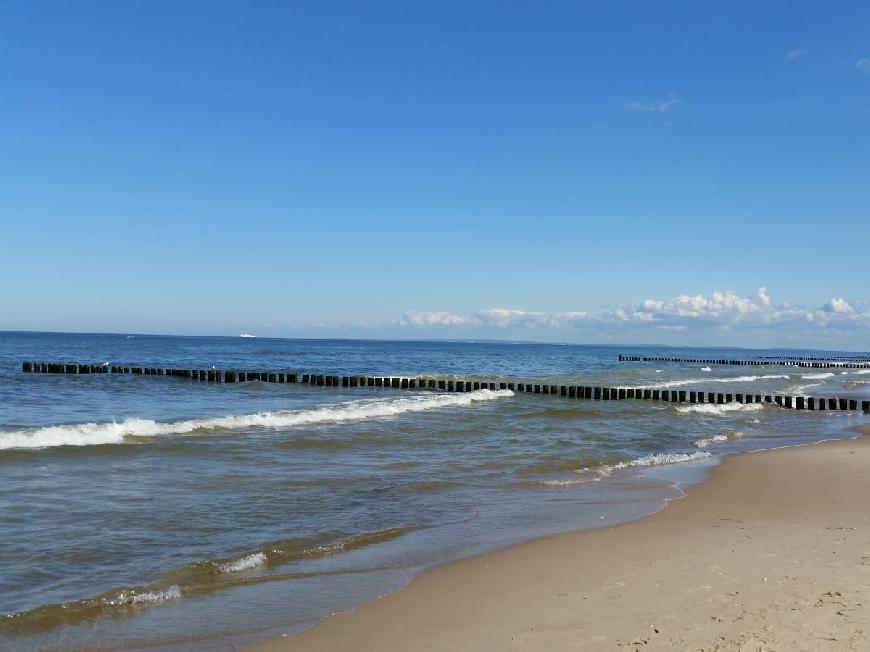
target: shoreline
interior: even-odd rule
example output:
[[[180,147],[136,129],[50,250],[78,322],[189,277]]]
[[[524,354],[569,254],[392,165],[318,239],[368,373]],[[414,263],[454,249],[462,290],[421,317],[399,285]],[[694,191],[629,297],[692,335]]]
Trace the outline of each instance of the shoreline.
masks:
[[[478,649],[731,649],[808,646],[814,649],[861,649],[870,633],[870,615],[860,608],[870,600],[870,508],[870,436],[870,426],[862,426],[857,437],[725,456],[701,483],[688,487],[683,498],[668,501],[663,509],[628,523],[548,536],[425,570],[403,587],[345,613],[328,616],[311,629],[258,642],[244,649],[267,652],[313,649],[430,650],[453,648]]]

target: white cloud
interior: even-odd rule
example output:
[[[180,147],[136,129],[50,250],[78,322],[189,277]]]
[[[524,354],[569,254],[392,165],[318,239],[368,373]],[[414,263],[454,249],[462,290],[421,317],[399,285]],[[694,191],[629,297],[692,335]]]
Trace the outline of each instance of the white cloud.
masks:
[[[870,74],[870,58],[861,58],[856,62],[855,67],[859,70],[866,73]]]
[[[480,321],[502,327],[507,327],[513,323],[535,321],[541,317],[543,313],[538,313],[502,308],[493,308],[479,311],[476,315]]]
[[[408,325],[417,327],[436,326],[462,326],[476,323],[474,319],[467,316],[441,311],[409,311],[404,314],[404,322]]]
[[[806,51],[802,49],[794,49],[787,52],[785,56],[786,60],[795,60],[800,58],[806,55]]]
[[[739,295],[732,291],[719,291],[706,295],[680,295],[666,299],[650,298],[633,305],[618,306],[596,312],[572,311],[552,313],[506,308],[490,308],[467,314],[414,311],[405,314],[402,324],[411,327],[473,328],[479,330],[509,331],[516,336],[531,330],[543,334],[548,331],[564,333],[566,329],[576,329],[591,336],[599,336],[603,331],[641,334],[651,327],[664,332],[724,335],[747,331],[796,335],[826,331],[829,335],[870,328],[870,304],[866,301],[848,301],[843,298],[833,298],[820,305],[807,307],[774,302],[765,287],[761,287],[746,296]]]
[[[656,99],[648,102],[631,101],[623,104],[622,108],[627,111],[636,112],[655,112],[659,113],[668,112],[678,108],[682,105],[681,101],[675,94],[671,93],[665,98]]]
[[[824,310],[835,313],[844,314],[850,314],[856,312],[853,308],[845,299],[839,298],[832,298],[823,308]]]

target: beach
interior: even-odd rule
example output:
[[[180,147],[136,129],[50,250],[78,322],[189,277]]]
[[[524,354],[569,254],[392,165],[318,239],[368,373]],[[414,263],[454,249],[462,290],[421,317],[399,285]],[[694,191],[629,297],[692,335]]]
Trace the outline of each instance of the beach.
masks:
[[[581,644],[595,650],[600,641],[631,641],[673,612],[690,614],[683,604],[627,622],[611,621],[612,614],[633,613],[634,603],[617,603],[619,581],[631,588],[621,598],[650,604],[642,569],[651,564],[661,587],[679,586],[687,578],[704,585],[706,573],[694,568],[683,578],[664,576],[706,550],[700,568],[717,564],[721,536],[743,532],[717,520],[716,537],[692,544],[705,525],[644,531],[645,516],[661,511],[651,522],[683,511],[722,474],[754,456],[745,453],[853,437],[868,420],[860,412],[786,409],[774,403],[690,403],[692,392],[740,394],[865,398],[867,368],[823,373],[789,364],[741,365],[620,361],[622,347],[446,342],[366,342],[21,333],[0,337],[0,522],[6,524],[0,558],[0,649],[233,649],[303,633],[301,647],[348,647],[341,641],[307,643],[333,626],[329,614],[387,609],[382,622],[348,635],[361,641],[376,633],[393,638],[369,641],[369,647],[406,648],[402,634],[437,646],[502,647],[515,637],[517,647]],[[307,373],[358,374],[387,368],[393,377],[451,374],[477,380],[563,386],[644,388],[687,395],[687,403],[658,400],[600,400],[507,390],[442,391],[417,387],[318,385],[301,382]],[[71,350],[81,359],[109,361],[110,366],[161,368],[165,373],[23,373],[22,360],[63,360]],[[243,382],[212,382],[165,371],[166,369],[259,369]],[[729,360],[736,352],[717,348],[685,350],[679,357]],[[442,582],[434,603],[416,603],[417,587]],[[633,539],[663,542],[652,557],[631,548]],[[739,352],[746,363],[786,353],[760,349]],[[462,618],[440,609],[438,595],[447,596]],[[295,373],[300,382],[270,382],[281,371]],[[656,357],[678,355],[665,348],[645,351]],[[474,567],[481,560],[492,560],[494,571]],[[754,487],[751,496],[772,498]]]
[[[346,613],[328,617],[315,628],[294,636],[279,637],[251,647],[258,652],[305,650],[506,650],[606,649],[623,650],[843,650],[866,649],[870,624],[870,441],[865,437],[732,455],[711,471],[708,478],[652,516],[621,525],[548,537],[430,569],[417,576],[408,586]]]

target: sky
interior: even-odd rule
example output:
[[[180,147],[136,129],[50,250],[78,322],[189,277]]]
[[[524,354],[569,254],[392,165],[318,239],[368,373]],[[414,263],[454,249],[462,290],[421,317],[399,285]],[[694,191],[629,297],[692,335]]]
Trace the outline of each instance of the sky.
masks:
[[[507,339],[567,342],[870,348],[870,4],[863,2],[429,2],[120,2],[0,0],[0,329],[313,337]]]

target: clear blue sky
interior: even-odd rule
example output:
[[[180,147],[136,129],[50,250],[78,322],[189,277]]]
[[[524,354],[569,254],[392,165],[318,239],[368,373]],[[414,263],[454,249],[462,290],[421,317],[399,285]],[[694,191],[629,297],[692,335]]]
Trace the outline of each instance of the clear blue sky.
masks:
[[[842,339],[843,348],[870,347],[870,4],[863,2],[430,2],[39,2],[0,0],[0,219],[4,280],[0,287],[0,329],[72,330],[381,337],[500,337],[588,341],[771,343],[784,333],[809,346]]]

